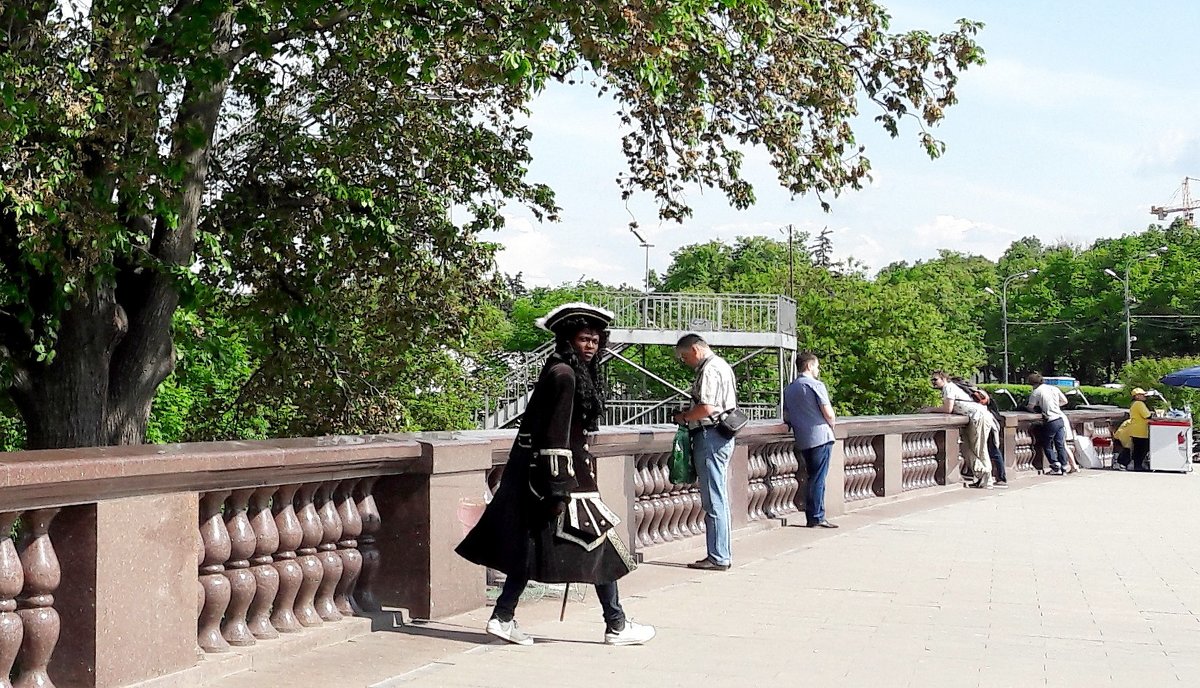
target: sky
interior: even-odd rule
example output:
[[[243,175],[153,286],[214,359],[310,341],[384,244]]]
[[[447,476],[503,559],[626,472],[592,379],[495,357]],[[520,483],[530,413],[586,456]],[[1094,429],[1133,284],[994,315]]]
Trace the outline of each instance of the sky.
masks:
[[[873,165],[873,180],[863,189],[831,198],[832,212],[823,212],[814,196],[793,198],[779,187],[764,151],[750,151],[743,172],[755,185],[758,203],[744,211],[733,210],[718,190],[689,193],[695,215],[681,224],[658,221],[653,201],[644,194],[626,205],[614,180],[624,168],[616,106],[585,87],[556,85],[536,97],[528,125],[533,134],[530,178],[554,187],[562,211],[560,221],[539,223],[529,211],[514,205],[505,210],[507,228],[488,238],[502,245],[497,264],[506,274],[522,273],[528,286],[547,286],[591,278],[613,285],[643,285],[646,254],[627,227],[634,218],[651,244],[649,266],[661,275],[680,246],[754,235],[785,239],[780,229],[789,224],[811,233],[830,227],[837,259],[856,258],[872,272],[894,261],[932,259],[941,248],[998,258],[1012,241],[1025,236],[1082,243],[1139,231],[1155,220],[1148,207],[1169,202],[1187,175],[1200,176],[1200,96],[1196,91],[1195,27],[1200,25],[1200,4],[1155,0],[1138,3],[995,1],[880,0],[893,17],[892,29],[950,30],[955,19],[966,16],[987,25],[977,37],[988,63],[964,73],[957,88],[959,102],[932,133],[948,146],[945,155],[932,161],[925,155],[912,122],[893,140],[865,116],[855,129]]]

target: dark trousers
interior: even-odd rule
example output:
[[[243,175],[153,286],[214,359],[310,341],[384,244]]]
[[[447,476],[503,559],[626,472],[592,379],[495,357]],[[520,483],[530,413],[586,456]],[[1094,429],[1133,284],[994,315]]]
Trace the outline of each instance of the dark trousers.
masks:
[[[1000,450],[995,434],[990,434],[987,445],[993,468],[993,481],[1007,483],[1006,476],[1006,470],[1004,457]]]
[[[1146,465],[1150,447],[1149,438],[1144,438],[1132,437],[1132,459],[1134,466],[1134,470],[1140,471],[1149,469]]]
[[[1129,445],[1117,441],[1114,446],[1119,446],[1119,450],[1117,450],[1115,462],[1128,470],[1131,461],[1132,453],[1132,440],[1131,439]]]
[[[817,524],[825,520],[825,511],[824,504],[826,480],[830,461],[833,443],[829,442],[815,447],[803,449],[797,448],[805,464],[807,475],[807,487],[805,505],[806,520],[808,524]]]
[[[521,595],[527,586],[529,580],[509,575],[506,580],[496,603],[492,616],[503,622],[507,622],[512,620]],[[603,614],[608,630],[619,631],[624,628],[625,615],[619,601],[619,596],[616,582],[594,585],[603,610]]]
[[[1065,442],[1065,420],[1060,418],[1043,424],[1042,437],[1043,452],[1050,470],[1065,471],[1069,464]]]

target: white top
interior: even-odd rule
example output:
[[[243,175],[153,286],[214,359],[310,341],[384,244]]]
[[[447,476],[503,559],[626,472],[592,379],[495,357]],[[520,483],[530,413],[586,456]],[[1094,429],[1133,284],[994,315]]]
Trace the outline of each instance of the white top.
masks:
[[[737,407],[736,392],[736,379],[732,367],[722,358],[714,353],[704,361],[690,391],[693,405],[709,405],[721,411],[728,411]],[[694,428],[703,425],[710,425],[714,422],[707,419],[703,421],[692,421],[689,425]]]
[[[973,417],[986,414],[987,410],[985,406],[977,402],[964,390],[954,382],[947,380],[942,389],[942,400],[949,399],[954,402],[953,411],[957,414]]]
[[[958,401],[964,401],[973,403],[977,403],[958,385],[951,381],[947,380],[942,389],[942,398]]]
[[[1052,421],[1066,418],[1060,407],[1067,402],[1064,394],[1057,387],[1043,383],[1032,391],[1027,403],[1027,408],[1040,407],[1041,412],[1047,421]]]

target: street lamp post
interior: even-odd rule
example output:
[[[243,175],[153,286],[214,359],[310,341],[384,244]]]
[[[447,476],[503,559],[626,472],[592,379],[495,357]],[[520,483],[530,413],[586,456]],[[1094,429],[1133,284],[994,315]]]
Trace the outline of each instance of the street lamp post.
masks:
[[[649,279],[650,279],[649,262],[649,249],[653,247],[637,230],[630,227],[631,231],[639,241],[641,247],[645,249],[645,290],[648,294],[651,290]]]
[[[1123,277],[1111,269],[1105,268],[1104,273],[1121,282],[1123,286],[1123,310],[1125,326],[1125,365],[1130,366],[1132,358],[1131,308],[1132,301],[1129,280],[1131,265],[1135,260],[1155,258],[1160,256],[1169,249],[1165,245],[1149,253],[1133,257],[1126,262]]]
[[[1003,376],[1005,384],[1010,384],[1009,365],[1009,345],[1007,311],[1007,292],[1008,286],[1013,280],[1028,277],[1039,272],[1038,268],[1033,269],[1012,275],[1005,279],[1002,284],[1002,290],[1000,295],[1002,311],[1003,347]],[[990,288],[985,288],[985,291],[994,295],[996,293]]]

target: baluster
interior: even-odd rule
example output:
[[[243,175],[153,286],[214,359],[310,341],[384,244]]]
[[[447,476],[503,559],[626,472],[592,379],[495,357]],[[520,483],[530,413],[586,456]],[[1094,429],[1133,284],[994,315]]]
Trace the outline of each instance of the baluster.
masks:
[[[333,599],[334,592],[344,572],[342,560],[337,551],[337,543],[341,538],[342,526],[333,496],[337,481],[320,484],[317,494],[317,501],[319,505],[319,514],[323,533],[318,555],[323,569],[322,579],[319,585],[315,601],[315,605],[323,621],[330,622],[339,621],[343,618]]]
[[[203,564],[205,552],[205,546],[199,527],[196,532],[194,547],[197,561],[196,564],[198,573]],[[198,575],[197,586],[197,624],[199,624],[199,618],[203,611],[205,600],[205,592],[203,584]]]
[[[870,497],[882,496],[882,485],[877,486],[877,479],[879,475],[879,467],[880,455],[876,452],[874,442],[868,437],[868,445],[870,452],[869,475],[869,480],[867,484],[867,496]],[[878,488],[879,492],[875,492]]]
[[[634,522],[634,541],[635,549],[640,549],[644,547],[645,543],[643,535],[643,529],[646,525],[645,509],[643,500],[638,499],[633,502],[632,507]]]
[[[294,507],[294,501],[299,485],[279,486],[272,503],[273,518],[279,538],[279,545],[273,557],[273,567],[278,574],[279,584],[270,619],[273,627],[281,633],[294,633],[303,629],[294,612],[296,600],[304,575],[297,559],[296,550],[300,547],[303,537],[301,526]]]
[[[373,494],[373,489],[379,477],[368,477],[361,482],[357,491],[357,509],[362,522],[362,534],[359,540],[359,549],[362,559],[362,568],[354,593],[359,608],[366,612],[381,612],[381,606],[375,598],[372,585],[381,563],[379,549],[375,546],[376,536],[381,527],[381,518]]]
[[[254,488],[234,490],[226,503],[224,517],[231,544],[230,557],[225,566],[224,576],[229,580],[231,594],[222,629],[223,636],[230,645],[245,646],[256,644],[246,621],[246,616],[256,590],[256,580],[249,570],[249,559],[255,552],[256,538],[247,516],[248,502]]]
[[[845,467],[844,490],[844,498],[847,502],[855,500],[855,494],[857,475],[857,446],[855,438],[847,438],[845,448]],[[810,481],[812,476],[809,476]]]
[[[783,508],[787,514],[796,512],[795,499],[798,488],[797,472],[799,463],[791,443],[785,443],[779,446],[784,460],[784,476],[785,493],[783,500]]]
[[[60,565],[48,533],[51,523],[61,508],[49,508],[25,512],[21,521],[19,555],[24,583],[23,589],[18,599],[18,613],[23,627],[23,635],[19,653],[19,673],[13,685],[17,688],[54,688],[47,672],[48,664],[59,639],[60,618],[53,606],[55,593],[61,581]]]
[[[747,465],[747,478],[748,482],[747,489],[748,494],[747,499],[747,518],[752,521],[757,520],[759,516],[758,510],[759,488],[758,475],[759,469],[758,463],[754,455],[749,455]]]
[[[313,501],[315,493],[319,487],[319,483],[311,483],[300,486],[297,501],[299,507],[297,515],[303,535],[300,548],[298,550],[300,564],[303,574],[294,611],[301,624],[306,627],[320,626],[323,622],[315,606],[315,597],[324,573],[323,565],[317,555],[319,546],[324,535],[324,529]]]
[[[672,540],[669,526],[674,514],[674,505],[671,498],[673,487],[670,481],[669,470],[669,463],[671,456],[668,452],[661,455],[658,467],[661,478],[661,487],[659,491],[659,502],[661,506],[662,516],[658,523],[659,536],[664,543]]]
[[[690,537],[692,533],[687,523],[688,518],[691,511],[691,500],[686,486],[677,486],[673,491],[673,501],[675,505],[675,509],[671,526],[671,531],[673,536],[678,539],[684,539]]]
[[[225,569],[224,564],[229,559],[231,548],[229,534],[222,517],[221,508],[230,491],[206,492],[200,500],[200,533],[204,546],[204,555],[199,572],[199,580],[204,590],[204,605],[198,620],[198,644],[205,652],[226,652],[231,648],[220,632],[220,624],[231,599],[230,583],[223,574]]]
[[[634,501],[632,506],[634,522],[634,542],[635,548],[641,548],[647,544],[644,535],[648,517],[645,507],[646,484],[643,475],[644,455],[637,455],[635,459],[635,464],[633,473],[634,491]]]
[[[657,544],[663,542],[661,523],[665,516],[665,506],[662,501],[663,482],[659,467],[661,455],[653,455],[648,463],[648,474],[650,478],[649,485],[650,489],[648,507],[651,511],[650,520],[647,532],[650,544]]]
[[[938,448],[935,434],[931,433],[929,451],[931,459],[933,463],[932,472],[930,478],[930,485],[937,485],[936,476],[939,464],[938,457]]]
[[[694,535],[703,535],[706,531],[706,523],[703,510],[703,503],[698,485],[698,483],[694,483],[692,488],[690,488],[689,493],[691,497],[692,506],[690,518],[691,530]]]
[[[787,488],[786,470],[787,460],[784,455],[784,444],[771,445],[771,476],[772,483],[771,487],[773,498],[772,517],[780,517],[789,511],[786,506]]]
[[[280,576],[273,564],[273,555],[279,549],[280,535],[270,509],[272,497],[279,489],[274,486],[260,488],[252,493],[250,504],[250,523],[256,538],[256,543],[250,571],[256,582],[256,589],[248,613],[248,626],[256,639],[271,639],[279,637],[279,633],[272,625],[270,617],[271,608],[279,592]]]
[[[755,511],[757,518],[761,519],[767,516],[767,512],[769,496],[769,484],[768,480],[769,470],[765,457],[760,454],[754,460],[758,477],[755,489],[757,493],[755,501]]]
[[[340,612],[345,616],[352,616],[357,612],[352,597],[352,593],[361,573],[363,560],[358,548],[358,538],[362,532],[363,524],[354,500],[354,490],[359,480],[346,480],[339,483],[335,498],[342,527],[342,534],[338,544],[338,553],[343,563],[343,574],[335,589],[334,602]]]
[[[913,475],[913,465],[912,461],[913,451],[912,449],[914,441],[911,435],[906,434],[902,435],[901,446],[902,478],[902,491],[907,491],[912,489]]]
[[[757,472],[760,476],[757,482],[762,498],[759,510],[760,517],[769,517],[771,513],[771,507],[773,496],[771,481],[771,468],[769,456],[765,451],[765,446],[751,451],[751,461],[759,465]]]
[[[24,586],[24,576],[21,562],[14,543],[10,535],[14,524],[20,515],[19,511],[0,514],[0,688],[12,688],[10,677],[15,660],[23,639],[23,622],[17,611],[17,598],[21,593]]]

